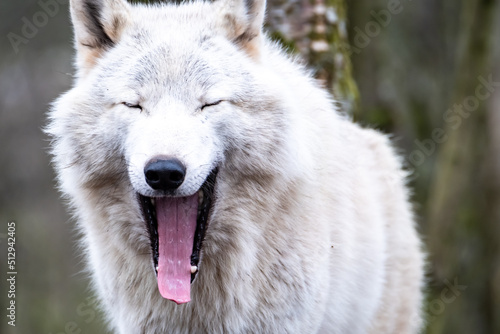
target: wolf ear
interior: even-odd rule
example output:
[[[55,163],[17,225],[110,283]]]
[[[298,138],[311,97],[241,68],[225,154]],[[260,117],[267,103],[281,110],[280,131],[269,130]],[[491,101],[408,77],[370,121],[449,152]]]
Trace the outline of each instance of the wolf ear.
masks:
[[[228,37],[254,58],[259,58],[260,46],[262,39],[262,29],[264,21],[266,5],[266,0],[220,0],[219,5],[223,12],[221,16],[222,20],[222,27],[225,31]]]
[[[70,4],[72,21],[74,26],[75,40],[77,52],[77,64],[80,70],[87,71],[91,69],[95,63],[97,59],[101,57],[104,52],[115,45],[120,38],[122,32],[129,20],[130,14],[129,5],[123,0],[71,0]]]

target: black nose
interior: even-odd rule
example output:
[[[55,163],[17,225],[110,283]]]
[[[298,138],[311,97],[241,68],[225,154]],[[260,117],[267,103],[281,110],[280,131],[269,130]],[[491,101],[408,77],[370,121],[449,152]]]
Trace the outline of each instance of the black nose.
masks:
[[[171,191],[176,189],[183,183],[186,172],[186,168],[178,159],[167,159],[165,160],[155,160],[147,164],[144,171],[146,181],[150,187],[156,190]]]

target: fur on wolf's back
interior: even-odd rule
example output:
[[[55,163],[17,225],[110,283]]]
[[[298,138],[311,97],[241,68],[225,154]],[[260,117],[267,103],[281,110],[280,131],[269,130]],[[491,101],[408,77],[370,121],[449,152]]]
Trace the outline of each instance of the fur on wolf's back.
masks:
[[[221,0],[212,3],[199,1],[178,6],[131,6],[120,0],[71,0],[71,7],[75,33],[78,77],[73,88],[53,103],[48,130],[53,139],[53,156],[61,188],[75,210],[95,288],[108,315],[110,326],[120,333],[416,333],[422,324],[420,315],[423,260],[405,185],[405,176],[387,138],[375,131],[361,128],[336,112],[327,94],[298,66],[261,32],[265,1]],[[200,271],[191,288],[192,301],[181,306],[160,297],[151,261],[149,237],[136,198],[138,180],[133,168],[142,160],[130,152],[149,152],[151,146],[159,153],[181,152],[184,159],[206,176],[205,164],[218,165],[216,200],[203,246]],[[195,113],[197,94],[210,94],[231,100],[210,109]],[[135,98],[136,91],[147,105],[144,112],[124,107],[120,99]],[[192,155],[203,156],[208,160],[197,165]]]

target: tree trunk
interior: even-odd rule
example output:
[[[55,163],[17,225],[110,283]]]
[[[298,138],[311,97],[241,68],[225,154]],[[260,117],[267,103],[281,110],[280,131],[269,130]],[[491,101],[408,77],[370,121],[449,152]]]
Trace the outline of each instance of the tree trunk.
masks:
[[[498,294],[498,281],[496,287],[492,279],[494,274],[498,274],[498,259],[495,255],[498,251],[499,234],[497,217],[492,219],[494,211],[498,211],[497,189],[494,184],[498,182],[498,169],[487,167],[494,165],[491,150],[499,149],[495,144],[489,148],[491,141],[498,132],[498,128],[490,128],[491,133],[487,132],[486,121],[488,117],[497,119],[497,112],[488,113],[487,102],[491,102],[494,87],[484,83],[491,80],[498,82],[500,78],[493,78],[491,70],[492,58],[492,30],[496,1],[471,0],[463,2],[462,7],[458,70],[455,76],[456,82],[454,98],[447,113],[449,117],[445,128],[448,138],[442,146],[437,159],[436,170],[428,198],[428,242],[431,264],[437,283],[434,287],[434,292],[438,297],[446,288],[445,280],[451,281],[456,278],[461,285],[467,286],[466,290],[451,303],[447,304],[442,313],[430,326],[430,333],[491,333],[498,332],[498,307],[495,315],[495,288]],[[495,88],[497,96],[499,88]]]
[[[352,67],[348,48],[343,46],[348,45],[347,26],[347,6],[345,0],[268,0],[267,27],[272,38],[279,40],[291,50],[300,54],[310,68],[314,69],[316,77],[332,92],[336,99],[343,106],[343,110],[352,113],[356,107],[359,93],[352,75]]]

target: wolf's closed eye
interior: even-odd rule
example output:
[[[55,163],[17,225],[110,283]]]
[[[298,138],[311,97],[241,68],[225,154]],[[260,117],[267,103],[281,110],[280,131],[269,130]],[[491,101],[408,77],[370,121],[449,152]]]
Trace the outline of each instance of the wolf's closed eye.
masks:
[[[222,101],[223,103],[223,100],[219,100],[217,101],[216,101],[212,103],[207,103],[203,105],[200,109],[203,110],[208,107],[214,106],[220,104]]]
[[[131,108],[139,109],[141,112],[143,108],[138,104],[136,104],[125,102],[120,103],[126,106],[126,107]]]

